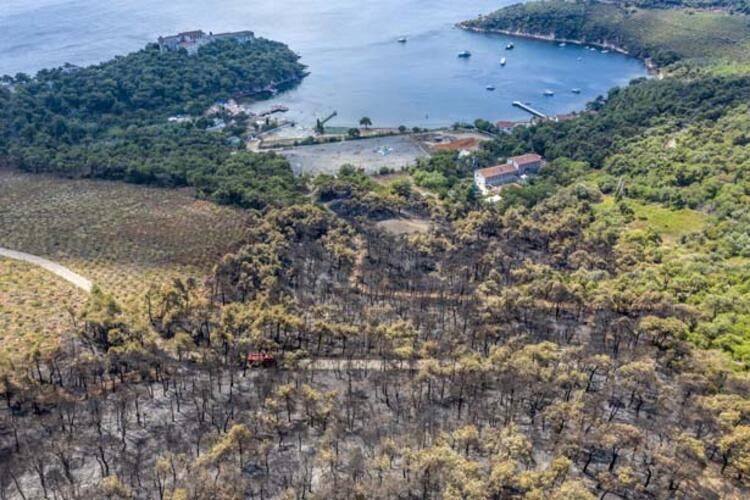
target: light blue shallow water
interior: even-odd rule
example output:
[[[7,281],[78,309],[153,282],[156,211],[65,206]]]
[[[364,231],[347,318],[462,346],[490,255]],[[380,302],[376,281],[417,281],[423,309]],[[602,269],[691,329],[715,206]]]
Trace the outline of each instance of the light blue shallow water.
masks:
[[[159,36],[196,28],[215,32],[250,29],[258,35],[283,41],[302,56],[311,73],[300,86],[275,98],[273,102],[290,106],[289,115],[307,123],[334,110],[340,114],[330,125],[351,125],[367,114],[376,125],[440,126],[481,117],[489,119],[523,119],[529,115],[511,106],[513,100],[528,102],[548,113],[562,113],[584,108],[585,103],[613,87],[647,74],[642,63],[619,54],[593,52],[577,46],[560,47],[546,42],[514,39],[515,51],[503,50],[511,38],[462,32],[452,26],[457,22],[498,8],[511,0],[380,0],[372,3],[359,0],[227,0],[212,2],[193,0],[150,1],[143,0],[0,0],[0,74],[28,72],[68,62],[80,65],[94,63],[137,49]],[[458,51],[469,50],[474,55],[466,61],[457,57]],[[546,88],[555,92],[554,98],[541,95]],[[399,36],[408,37],[408,44],[395,43]],[[505,56],[509,61],[503,69],[498,61]],[[489,83],[497,87],[493,93],[484,89]],[[581,95],[572,94],[571,88],[581,88]]]

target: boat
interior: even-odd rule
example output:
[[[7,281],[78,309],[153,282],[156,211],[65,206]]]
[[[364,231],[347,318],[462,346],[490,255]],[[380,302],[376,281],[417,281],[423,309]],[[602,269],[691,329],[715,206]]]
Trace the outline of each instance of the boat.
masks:
[[[581,89],[579,88],[574,88],[570,91],[575,94],[579,94],[581,93]]]
[[[564,47],[568,44],[566,42],[562,42],[557,45],[560,47]]]
[[[514,45],[513,43],[509,43],[505,48],[506,50],[510,50],[514,49]]]
[[[554,92],[548,89],[549,90],[545,90],[543,93],[545,96],[550,97],[554,96]]]
[[[471,53],[468,51],[464,50],[464,51],[458,53],[458,57],[461,58],[467,58],[471,57]]]
[[[602,54],[606,54],[610,51],[606,49],[602,50],[601,51]]]
[[[403,44],[407,42],[407,38],[405,37],[401,37],[397,39],[397,42]]]
[[[505,57],[503,57],[500,62],[501,66],[505,66],[507,61]]]
[[[489,91],[493,91],[495,90],[495,86],[491,84],[490,84],[486,86],[486,90]]]

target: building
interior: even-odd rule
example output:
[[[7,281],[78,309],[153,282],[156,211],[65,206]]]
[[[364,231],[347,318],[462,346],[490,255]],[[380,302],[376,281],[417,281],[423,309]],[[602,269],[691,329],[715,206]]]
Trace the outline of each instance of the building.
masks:
[[[531,153],[509,158],[507,163],[514,165],[518,170],[521,175],[538,173],[539,169],[542,165],[542,157],[537,154]]]
[[[512,157],[504,164],[477,170],[474,173],[474,181],[476,186],[483,192],[488,192],[491,188],[518,181],[523,177],[529,174],[537,174],[543,163],[542,156],[532,153],[519,156]]]
[[[207,34],[201,30],[181,32],[176,35],[164,37],[159,37],[157,41],[162,52],[163,51],[178,50],[183,47],[190,54],[195,54],[201,46],[211,43],[218,40],[224,40],[228,39],[235,40],[239,42],[246,42],[254,39],[254,33],[250,31],[231,32],[215,34],[211,32]]]
[[[493,187],[509,183],[518,180],[518,169],[512,164],[507,163],[474,171],[474,181],[476,186],[483,192],[487,192]]]
[[[506,121],[496,121],[495,125],[499,132],[508,134],[512,133],[513,129],[516,125],[516,122],[510,121]]]

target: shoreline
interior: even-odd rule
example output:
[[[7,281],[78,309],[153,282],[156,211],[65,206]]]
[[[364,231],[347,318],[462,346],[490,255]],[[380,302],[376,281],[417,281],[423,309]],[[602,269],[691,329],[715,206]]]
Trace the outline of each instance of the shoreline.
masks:
[[[496,34],[555,43],[566,43],[584,46],[591,46],[616,52],[628,56],[633,57],[627,49],[616,45],[605,42],[590,42],[581,40],[562,38],[557,37],[552,34],[545,35],[543,34],[509,30],[480,28],[467,25],[466,22],[456,23],[456,27],[465,31],[487,34]],[[643,62],[649,75],[659,78],[664,78],[661,69],[649,58],[637,58]]]

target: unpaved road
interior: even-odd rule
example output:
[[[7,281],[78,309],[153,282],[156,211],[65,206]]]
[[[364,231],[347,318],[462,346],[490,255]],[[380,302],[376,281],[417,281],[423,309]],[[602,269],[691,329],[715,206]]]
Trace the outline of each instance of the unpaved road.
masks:
[[[0,257],[4,257],[36,265],[56,275],[90,294],[92,287],[91,281],[75,273],[69,269],[59,264],[41,257],[0,247]]]
[[[316,358],[303,360],[299,363],[299,367],[305,369],[319,371],[357,370],[362,371],[407,371],[420,369],[424,364],[424,360],[411,360],[407,361],[389,360],[374,358],[347,359],[341,358]]]

